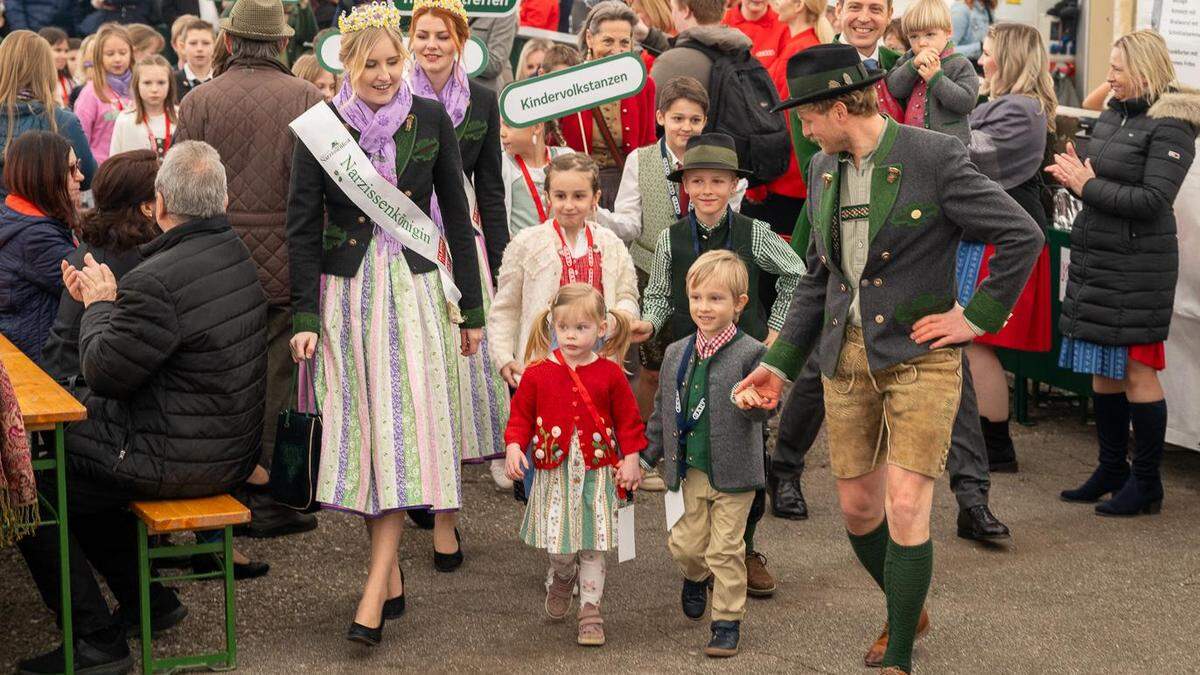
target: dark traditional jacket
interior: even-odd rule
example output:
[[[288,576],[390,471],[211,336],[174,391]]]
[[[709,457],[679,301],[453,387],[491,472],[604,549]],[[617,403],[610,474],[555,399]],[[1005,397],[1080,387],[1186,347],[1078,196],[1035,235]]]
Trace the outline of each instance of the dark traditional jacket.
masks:
[[[291,279],[291,297],[294,332],[320,332],[319,303],[319,279],[322,274],[351,277],[357,273],[374,233],[374,224],[326,172],[303,143],[295,143],[287,211],[287,242]],[[395,135],[398,186],[427,215],[430,211],[430,197],[437,191],[455,283],[462,294],[460,302],[465,327],[483,326],[482,292],[471,217],[467,209],[459,145],[452,122],[439,102],[414,96],[410,114]],[[436,273],[436,265],[405,248],[404,256],[413,274]],[[347,129],[356,140],[359,133],[346,124]]]
[[[1183,89],[1163,94],[1153,106],[1143,99],[1111,102],[1098,121],[1083,154],[1091,163],[1096,175],[1085,183],[1082,195],[1083,206],[1071,231],[1071,254],[1066,292],[1059,325],[1063,335],[1103,345],[1150,344],[1166,340],[1172,315],[1178,268],[1178,245],[1173,203],[1195,156],[1195,141],[1200,125],[1200,90]]]
[[[470,106],[462,122],[456,129],[464,173],[473,183],[480,218],[492,283],[495,284],[504,251],[509,241],[508,221],[504,195],[503,170],[499,132],[500,122],[496,92],[472,80],[470,84]]]
[[[121,278],[115,302],[95,302],[82,312],[79,331],[79,361],[82,380],[72,389],[88,409],[88,419],[68,426],[68,460],[72,475],[82,475],[142,498],[188,498],[223,493],[246,480],[260,453],[267,369],[266,300],[249,252],[224,216],[181,223],[138,249],[145,260]]]
[[[965,309],[966,320],[990,333],[1003,327],[1045,241],[1037,225],[1009,195],[974,168],[961,141],[946,135],[900,124],[889,118],[873,158],[868,255],[859,290],[859,303],[870,371],[878,371],[928,352],[930,346],[915,343],[910,337],[912,326],[921,317],[950,310],[955,304],[955,258],[960,239],[993,243],[997,250],[989,265],[989,273]],[[763,362],[792,379],[819,341],[822,373],[831,378],[835,371],[852,302],[841,260],[832,256],[833,222],[839,211],[841,158],[822,153],[812,158],[808,178],[810,193],[806,206],[813,225],[807,260],[808,273],[799,282],[785,325]]]

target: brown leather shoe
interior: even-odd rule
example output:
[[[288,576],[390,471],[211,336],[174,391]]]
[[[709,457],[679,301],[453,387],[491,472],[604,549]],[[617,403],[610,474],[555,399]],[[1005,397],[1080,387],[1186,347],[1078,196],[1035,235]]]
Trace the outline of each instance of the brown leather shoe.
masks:
[[[775,579],[766,566],[766,558],[760,553],[753,551],[747,551],[745,559],[747,574],[747,595],[755,597],[771,597],[776,589]]]
[[[864,658],[864,663],[867,667],[876,668],[880,667],[887,648],[889,633],[886,621],[883,631],[867,652]],[[916,639],[921,638],[927,633],[930,627],[929,613],[923,608],[917,626]],[[904,672],[893,668],[895,672],[903,673]],[[890,672],[886,670],[882,672]]]

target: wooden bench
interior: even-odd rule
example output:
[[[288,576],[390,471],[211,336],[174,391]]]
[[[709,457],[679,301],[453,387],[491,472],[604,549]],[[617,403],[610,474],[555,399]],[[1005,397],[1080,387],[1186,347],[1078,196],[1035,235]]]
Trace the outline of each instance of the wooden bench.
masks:
[[[86,408],[56,382],[4,336],[0,334],[0,358],[12,384],[27,432],[53,431],[55,443],[53,457],[34,457],[32,464],[36,472],[53,471],[56,493],[53,503],[40,493],[39,500],[43,506],[43,514],[50,511],[52,518],[41,517],[40,526],[58,526],[61,607],[59,616],[62,628],[64,659],[67,673],[74,673],[74,640],[69,568],[67,498],[64,425],[69,422],[84,420],[87,415]]]
[[[131,503],[131,509],[138,518],[139,593],[143,673],[194,667],[206,667],[212,670],[232,670],[236,668],[236,645],[232,534],[233,526],[250,522],[250,510],[228,494],[210,497],[174,500],[140,501]],[[155,659],[153,655],[149,585],[154,582],[198,581],[217,578],[223,579],[225,596],[225,650],[216,653]],[[154,559],[198,555],[213,554],[219,562],[217,571],[157,577],[152,576],[150,562]],[[222,530],[221,540],[213,541],[198,537],[197,543],[189,545],[166,545],[150,546],[149,535]]]

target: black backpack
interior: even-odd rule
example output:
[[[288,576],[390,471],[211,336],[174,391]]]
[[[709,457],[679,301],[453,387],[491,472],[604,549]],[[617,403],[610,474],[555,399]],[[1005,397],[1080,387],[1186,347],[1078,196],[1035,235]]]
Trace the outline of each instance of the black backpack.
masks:
[[[748,179],[751,186],[765,184],[783,175],[788,169],[792,151],[784,115],[770,111],[779,101],[778,93],[764,66],[745,48],[733,52],[721,51],[693,40],[680,47],[693,49],[705,54],[713,63],[707,90],[710,100],[706,132],[716,131],[727,134],[734,139],[741,167],[753,173]]]

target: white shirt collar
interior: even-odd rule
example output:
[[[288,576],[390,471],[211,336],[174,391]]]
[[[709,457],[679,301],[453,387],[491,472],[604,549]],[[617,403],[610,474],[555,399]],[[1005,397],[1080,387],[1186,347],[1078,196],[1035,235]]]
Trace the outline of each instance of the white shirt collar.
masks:
[[[202,82],[207,82],[213,78],[213,71],[211,68],[207,76],[203,78],[197,77],[190,68],[190,64],[185,62],[183,68],[183,73],[188,82],[195,80],[199,80]]]
[[[870,55],[864,56],[859,51],[860,60],[865,61],[869,59],[875,59],[878,64],[879,60],[879,47],[878,42],[875,46],[874,51]]]

